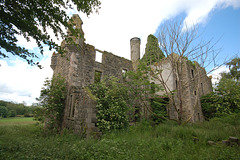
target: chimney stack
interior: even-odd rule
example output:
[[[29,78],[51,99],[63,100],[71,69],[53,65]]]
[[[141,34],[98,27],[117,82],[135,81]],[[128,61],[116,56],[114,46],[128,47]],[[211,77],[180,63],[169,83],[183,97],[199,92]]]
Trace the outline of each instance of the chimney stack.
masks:
[[[131,54],[131,60],[133,65],[133,69],[136,70],[137,68],[138,62],[140,58],[140,45],[141,41],[140,38],[136,37],[135,37],[130,40]]]

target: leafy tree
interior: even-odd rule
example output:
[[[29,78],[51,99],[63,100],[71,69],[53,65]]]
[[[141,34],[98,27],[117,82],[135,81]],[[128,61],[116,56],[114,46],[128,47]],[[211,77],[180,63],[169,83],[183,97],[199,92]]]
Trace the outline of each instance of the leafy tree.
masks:
[[[128,103],[129,105],[130,100],[128,96],[128,88],[126,87],[121,83],[120,84],[118,79],[114,77],[105,77],[103,81],[98,83],[95,83],[89,86],[90,89],[94,96],[97,103],[96,107],[98,111],[96,117],[97,115],[97,125],[102,132],[105,132],[117,129],[121,129],[126,128],[129,126],[129,121],[128,114],[129,108]]]
[[[225,72],[220,75],[225,78],[232,78],[236,80],[240,80],[240,58],[237,57],[231,60],[231,61],[227,63],[227,65],[229,68],[230,72],[227,73]]]
[[[169,118],[167,112],[167,105],[169,105],[168,98],[166,97],[162,97],[160,98],[156,97],[151,99],[151,107],[154,114],[152,114],[152,117],[151,115],[153,121],[157,124],[158,124]]]
[[[165,57],[163,53],[159,47],[158,39],[154,36],[155,35],[150,34],[147,39],[147,45],[146,43],[145,53],[142,59],[140,60],[145,61],[146,61],[148,65],[150,64],[154,64],[155,62],[159,62],[159,60],[163,58],[164,57]]]
[[[100,4],[100,0],[66,0],[68,1],[60,0],[8,0],[0,0],[0,49],[5,49],[7,52],[20,57],[26,60],[30,64],[35,64],[33,58],[37,57],[35,53],[31,52],[25,48],[17,45],[17,36],[20,35],[24,37],[28,42],[32,37],[36,42],[41,52],[43,55],[43,45],[48,45],[49,49],[56,49],[57,51],[61,51],[61,49],[51,38],[49,31],[49,29],[53,31],[54,35],[58,38],[65,38],[66,34],[64,32],[63,27],[69,28],[72,33],[76,33],[74,30],[72,25],[69,22],[68,24],[69,18],[65,10],[72,9],[72,5],[76,6],[78,11],[80,11],[88,15],[94,11],[99,9]],[[7,57],[9,56],[1,50],[0,51],[0,58]]]
[[[55,76],[53,76],[52,80],[47,79],[44,84],[44,87],[42,88],[40,96],[37,100],[38,100],[40,105],[44,108],[44,112],[43,115],[45,119],[45,127],[51,130],[55,130],[60,131],[62,123],[64,111],[64,105],[66,97],[66,83],[64,78],[60,75]]]
[[[16,111],[15,110],[11,110],[8,112],[8,116],[11,117],[15,117],[16,115]]]
[[[6,118],[8,115],[8,109],[4,106],[0,106],[0,116]]]
[[[240,80],[239,82],[240,74],[240,58],[236,57],[226,64],[229,68],[230,72],[225,72],[221,73],[221,78],[217,84],[216,84],[214,92],[202,97],[201,96],[201,100],[203,112],[206,118],[209,119],[214,117],[218,117],[224,114],[227,114],[236,113],[240,112]]]
[[[218,84],[215,90],[216,94],[220,96],[223,99],[224,103],[222,105],[225,107],[229,107],[232,113],[233,112],[240,111],[240,82],[233,79],[222,78]]]
[[[203,112],[206,118],[209,119],[214,117],[218,117],[225,114],[237,113],[240,112],[240,82],[235,80],[226,78],[222,78],[215,88],[215,92],[214,92],[202,97],[201,100]]]
[[[149,75],[149,73],[151,69],[151,67],[147,65],[148,61],[142,60],[138,63],[138,67],[136,71],[128,71],[126,74],[126,79],[124,83],[125,83],[129,91],[128,93],[131,98],[133,105],[135,108],[135,120],[139,120],[139,118],[149,119],[147,118],[152,116],[151,115],[155,114],[152,109],[151,106],[151,99],[154,99],[156,95],[155,93],[158,92],[161,88],[160,86],[154,83],[151,83],[151,78]]]

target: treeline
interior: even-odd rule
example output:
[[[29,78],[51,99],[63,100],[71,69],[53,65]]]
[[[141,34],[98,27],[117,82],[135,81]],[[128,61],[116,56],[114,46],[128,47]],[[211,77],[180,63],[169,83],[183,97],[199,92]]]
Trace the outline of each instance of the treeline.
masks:
[[[19,116],[32,117],[34,112],[37,108],[39,108],[38,106],[34,105],[30,106],[26,106],[26,104],[22,103],[7,102],[7,101],[0,100],[0,117],[6,118],[7,117],[14,117]]]

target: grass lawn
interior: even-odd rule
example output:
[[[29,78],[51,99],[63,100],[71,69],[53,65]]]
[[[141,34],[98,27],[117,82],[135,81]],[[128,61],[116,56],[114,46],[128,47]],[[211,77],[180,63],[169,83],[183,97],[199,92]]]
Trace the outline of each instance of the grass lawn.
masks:
[[[14,117],[12,118],[0,118],[0,126],[3,125],[20,125],[29,124],[33,124],[37,122],[33,120],[33,117]]]
[[[0,125],[0,160],[17,159],[50,159],[65,159],[69,160],[73,159],[100,160],[112,159],[127,160],[155,160],[159,159],[168,160],[210,160],[214,159],[221,160],[235,160],[240,159],[240,146],[236,145],[230,146],[223,145],[221,141],[226,139],[230,136],[232,136],[240,138],[240,119],[239,115],[236,115],[223,118],[197,124],[192,124],[181,126],[171,121],[153,127],[146,121],[144,121],[123,131],[117,131],[103,135],[100,139],[84,139],[79,136],[66,131],[59,135],[48,135],[44,134],[43,129],[39,126],[34,124],[24,125]],[[215,145],[207,145],[209,140],[214,141],[218,144]],[[198,142],[194,141],[194,137],[198,139]]]

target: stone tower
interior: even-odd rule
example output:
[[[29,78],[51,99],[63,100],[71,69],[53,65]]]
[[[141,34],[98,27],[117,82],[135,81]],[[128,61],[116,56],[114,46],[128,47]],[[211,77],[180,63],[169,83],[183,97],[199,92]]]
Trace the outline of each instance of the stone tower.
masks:
[[[140,38],[136,37],[135,37],[130,40],[131,54],[131,59],[133,67],[134,71],[135,70],[137,69],[137,65],[140,58],[140,45],[141,41]]]

